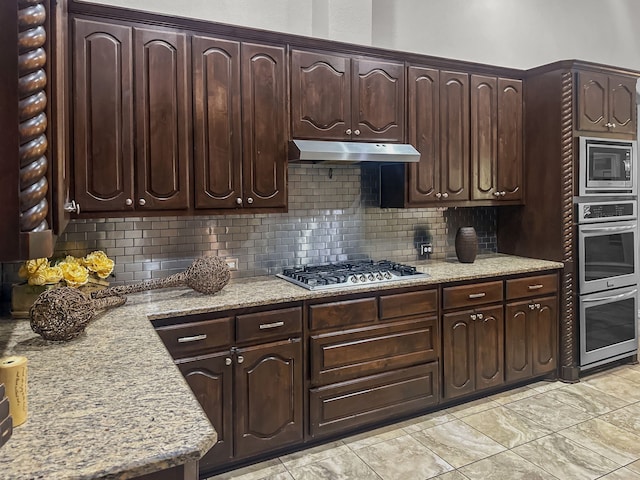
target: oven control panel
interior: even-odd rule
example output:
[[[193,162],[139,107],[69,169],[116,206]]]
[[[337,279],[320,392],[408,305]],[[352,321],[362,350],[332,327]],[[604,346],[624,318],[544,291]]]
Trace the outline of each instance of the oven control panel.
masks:
[[[633,219],[637,218],[637,200],[625,200],[623,201],[597,202],[586,202],[577,204],[577,211],[578,223],[602,222],[609,221],[617,221]]]

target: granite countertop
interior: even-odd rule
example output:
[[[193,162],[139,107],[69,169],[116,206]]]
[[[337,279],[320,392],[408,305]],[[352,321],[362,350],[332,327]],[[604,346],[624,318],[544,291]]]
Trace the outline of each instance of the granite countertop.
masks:
[[[323,291],[310,291],[273,276],[233,280],[221,291],[209,297],[185,288],[158,290],[129,296],[127,305],[98,314],[80,337],[67,343],[47,342],[31,331],[28,320],[0,320],[0,355],[22,355],[28,357],[28,421],[14,430],[13,436],[0,450],[0,479],[47,478],[66,479],[111,478],[126,479],[196,460],[215,443],[216,434],[149,321],[174,316],[280,303],[365,291],[478,279],[499,275],[517,274],[563,268],[562,263],[496,254],[478,257],[474,264],[462,264],[456,261],[426,261],[412,263],[422,272],[430,274],[427,278],[402,280],[396,283]]]

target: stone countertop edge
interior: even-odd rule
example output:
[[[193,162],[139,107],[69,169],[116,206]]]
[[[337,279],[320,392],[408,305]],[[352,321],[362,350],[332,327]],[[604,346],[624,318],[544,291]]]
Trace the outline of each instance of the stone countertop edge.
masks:
[[[395,283],[322,291],[310,291],[273,276],[256,277],[234,280],[218,293],[206,296],[185,288],[158,290],[129,296],[127,304],[97,315],[81,336],[69,342],[49,342],[34,334],[25,320],[0,320],[0,355],[22,355],[28,357],[28,421],[15,429],[12,438],[0,449],[0,480],[30,478],[83,479],[97,478],[126,479],[197,460],[215,443],[217,436],[186,382],[154,330],[150,320],[176,316],[299,301],[351,293],[479,279],[500,275],[522,274],[563,268],[563,263],[500,254],[480,255],[473,264],[465,264],[454,261],[425,261],[412,263],[419,271],[430,274],[427,278],[403,280]]]

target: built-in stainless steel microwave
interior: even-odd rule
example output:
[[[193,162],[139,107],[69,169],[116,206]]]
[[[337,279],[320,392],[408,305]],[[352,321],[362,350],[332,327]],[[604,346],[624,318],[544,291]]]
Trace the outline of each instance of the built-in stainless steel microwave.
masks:
[[[618,140],[588,137],[579,137],[579,156],[580,160],[579,171],[579,195],[583,196],[594,195],[636,195],[637,181],[637,158],[636,154],[637,146],[636,141]]]

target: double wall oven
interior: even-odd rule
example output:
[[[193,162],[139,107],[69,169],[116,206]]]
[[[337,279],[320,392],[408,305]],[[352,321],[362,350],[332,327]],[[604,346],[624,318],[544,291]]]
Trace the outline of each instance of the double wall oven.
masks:
[[[580,337],[580,364],[583,369],[592,367],[637,353],[638,271],[638,248],[637,203],[636,199],[577,203],[579,224],[578,231]]]
[[[584,370],[637,354],[638,346],[638,259],[639,253],[638,236],[636,148],[636,142],[611,141],[606,139],[580,138],[579,142],[580,156],[579,173],[580,177],[579,194],[575,201],[577,209],[579,320],[580,369]]]

